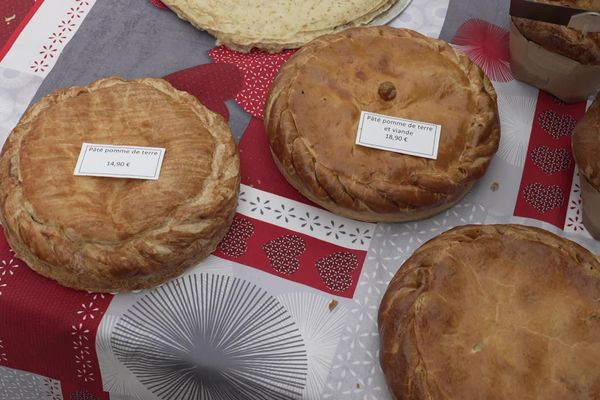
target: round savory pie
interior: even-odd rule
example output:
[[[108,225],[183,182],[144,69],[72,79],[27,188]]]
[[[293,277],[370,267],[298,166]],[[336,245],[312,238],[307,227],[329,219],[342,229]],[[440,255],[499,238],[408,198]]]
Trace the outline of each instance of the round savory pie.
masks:
[[[211,253],[226,233],[235,212],[239,188],[239,159],[235,142],[224,119],[207,109],[188,93],[178,91],[163,79],[145,79],[129,81],[110,76],[84,87],[74,87],[52,93],[30,108],[10,135],[3,149],[0,161],[0,220],[9,243],[17,255],[35,271],[68,287],[101,292],[123,291],[151,287],[179,274]],[[159,180],[124,179],[104,177],[75,176],[74,171],[83,142],[97,144],[140,146],[166,149]]]
[[[590,234],[600,241],[600,157],[598,156],[600,153],[600,97],[598,97],[577,125],[573,135],[573,151],[579,170],[581,178],[583,210],[583,222]]]
[[[498,147],[500,134],[496,94],[490,81],[478,66],[445,42],[427,37],[410,30],[385,27],[364,27],[351,29],[316,39],[296,53],[281,69],[270,91],[265,112],[265,124],[275,162],[286,179],[307,198],[333,212],[347,217],[367,221],[407,221],[425,218],[447,209],[459,201],[485,172]],[[441,125],[441,135],[437,159],[430,159],[356,145],[356,139],[360,116],[363,111],[388,116]]]
[[[247,52],[254,47],[272,52],[299,47],[316,37],[353,26],[365,25],[391,7],[399,0],[272,0],[259,2],[246,0],[164,0],[162,1],[181,18],[190,22],[197,28],[208,32],[217,38],[217,42],[235,50]]]
[[[390,391],[396,399],[424,400],[477,399],[499,400],[508,399],[597,399],[600,392],[600,264],[597,257],[576,243],[537,228],[515,225],[472,225],[455,228],[427,242],[406,261],[389,285],[379,309],[379,328],[381,340],[381,362]]]

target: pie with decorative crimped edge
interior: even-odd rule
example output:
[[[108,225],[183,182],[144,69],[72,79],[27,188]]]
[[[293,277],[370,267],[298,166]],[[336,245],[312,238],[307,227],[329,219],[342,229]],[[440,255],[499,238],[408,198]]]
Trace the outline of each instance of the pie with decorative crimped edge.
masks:
[[[273,84],[266,104],[265,123],[274,160],[287,180],[310,200],[335,213],[351,218],[368,221],[406,221],[426,218],[450,207],[460,200],[485,172],[499,145],[500,129],[495,92],[491,83],[479,67],[464,54],[454,49],[445,42],[427,37],[410,30],[385,27],[352,28],[316,39],[296,53],[282,68]],[[438,159],[433,160],[355,145],[361,111],[442,125]]]
[[[455,228],[425,243],[402,266],[390,283],[379,308],[380,355],[382,367],[391,393],[395,399],[425,400],[486,399],[493,400],[516,399],[598,399],[600,391],[600,262],[596,256],[576,243],[541,229],[518,225],[469,225]]]
[[[83,87],[74,87],[52,93],[30,108],[10,135],[3,149],[0,161],[0,217],[9,243],[17,255],[35,271],[66,286],[90,291],[113,292],[152,287],[178,275],[210,254],[225,235],[235,212],[239,188],[239,159],[235,142],[224,119],[206,108],[192,95],[177,90],[161,78],[129,81],[110,76]],[[159,180],[146,180],[77,176],[73,173],[83,142],[100,144],[157,147],[166,149]]]

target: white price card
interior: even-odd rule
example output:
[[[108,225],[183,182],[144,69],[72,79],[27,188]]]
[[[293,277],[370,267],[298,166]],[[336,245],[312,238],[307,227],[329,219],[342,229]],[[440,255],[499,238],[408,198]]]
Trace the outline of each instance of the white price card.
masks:
[[[158,180],[165,152],[165,148],[97,144],[83,143],[73,175],[137,179],[152,180]]]
[[[439,145],[442,126],[436,124],[399,118],[373,113],[363,111],[360,118],[356,140],[356,144],[368,147],[400,153],[408,155],[432,159],[437,159]]]

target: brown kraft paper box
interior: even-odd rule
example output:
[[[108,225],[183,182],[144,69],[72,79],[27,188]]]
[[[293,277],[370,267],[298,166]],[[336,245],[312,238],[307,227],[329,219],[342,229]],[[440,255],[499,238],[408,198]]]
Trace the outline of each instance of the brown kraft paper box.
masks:
[[[511,68],[516,79],[523,81],[550,93],[566,102],[574,102],[584,100],[594,94],[600,85],[600,65],[584,65],[572,59],[550,51],[524,37],[515,25],[511,21],[510,39]]]

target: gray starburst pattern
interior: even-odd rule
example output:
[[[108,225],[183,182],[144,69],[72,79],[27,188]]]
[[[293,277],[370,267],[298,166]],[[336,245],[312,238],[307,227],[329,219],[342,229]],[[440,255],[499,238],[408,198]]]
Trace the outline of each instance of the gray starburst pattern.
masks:
[[[149,292],[131,307],[116,324],[111,341],[114,354],[148,389],[161,399],[252,400],[283,400],[300,398],[306,384],[307,370],[307,350],[300,333],[293,319],[281,303],[262,289],[244,280],[227,276],[207,274],[198,274],[180,278]]]

